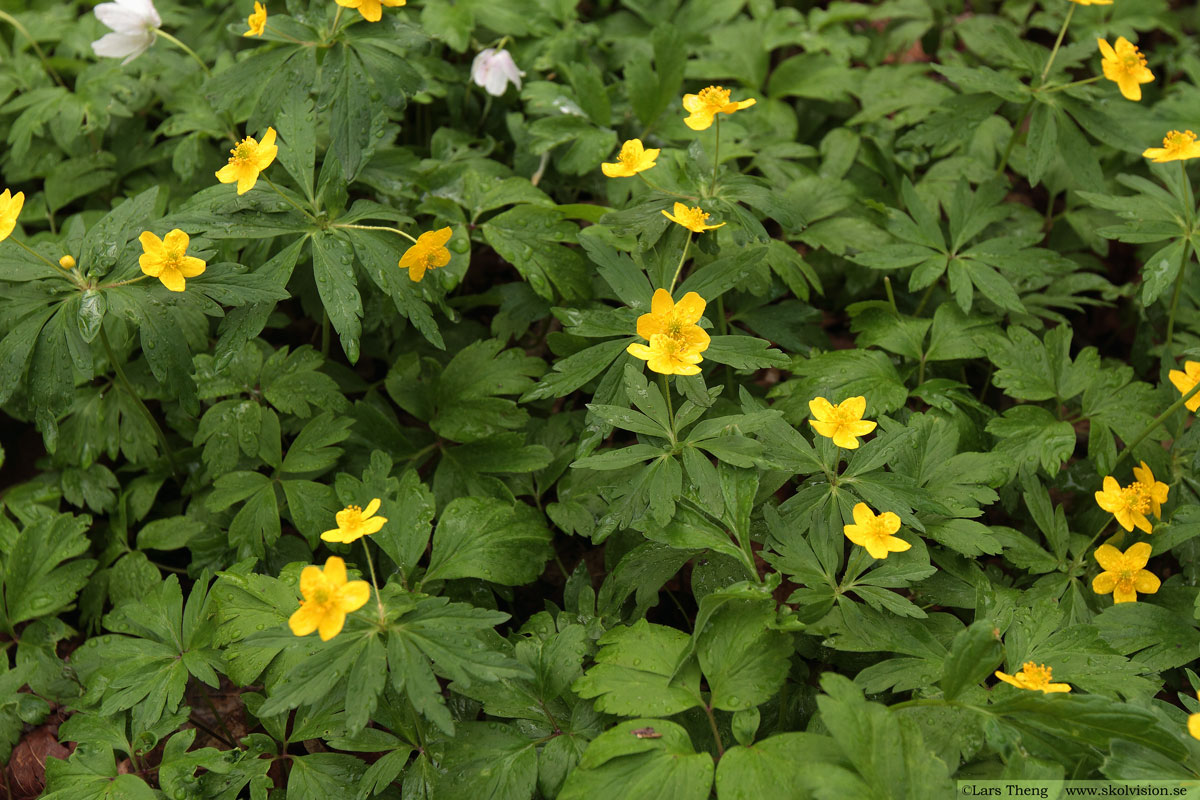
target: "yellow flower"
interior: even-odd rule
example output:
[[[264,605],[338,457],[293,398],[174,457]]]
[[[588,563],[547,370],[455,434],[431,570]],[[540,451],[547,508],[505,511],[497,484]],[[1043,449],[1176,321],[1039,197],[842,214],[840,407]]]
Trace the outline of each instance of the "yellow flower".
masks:
[[[379,22],[382,16],[381,6],[392,7],[397,7],[406,5],[406,0],[334,0],[338,5],[346,8],[357,9],[364,19],[370,22]]]
[[[1200,143],[1196,143],[1196,135],[1190,130],[1180,131],[1172,130],[1164,138],[1162,148],[1148,148],[1143,152],[1143,156],[1151,159],[1156,163],[1162,163],[1175,160],[1185,160],[1200,157]]]
[[[1098,594],[1113,593],[1114,603],[1135,602],[1137,593],[1150,594],[1156,593],[1161,584],[1160,580],[1152,573],[1144,569],[1149,559],[1152,549],[1150,543],[1140,542],[1131,546],[1123,554],[1113,546],[1105,544],[1097,548],[1094,554],[1097,561],[1104,571],[1095,576],[1092,585],[1093,591]]]
[[[1032,662],[1025,662],[1022,666],[1022,670],[1014,675],[1010,675],[998,670],[994,672],[995,677],[1020,689],[1039,691],[1045,693],[1062,693],[1071,691],[1071,687],[1065,683],[1051,683],[1052,671],[1050,667],[1043,665],[1037,665]]]
[[[1161,505],[1168,500],[1169,486],[1163,482],[1157,481],[1147,463],[1142,461],[1140,467],[1133,468],[1133,473],[1136,481],[1134,485],[1148,500],[1151,509],[1156,519],[1161,519]]]
[[[436,231],[422,233],[414,244],[408,248],[399,261],[399,267],[408,269],[410,279],[415,282],[420,282],[427,270],[446,266],[451,258],[449,250],[444,246],[452,236],[452,229],[448,226]]]
[[[1200,713],[1190,714],[1188,718],[1188,732],[1193,738],[1200,739]],[[1196,698],[1200,699],[1200,693],[1198,693]]]
[[[1187,395],[1200,381],[1200,362],[1186,361],[1184,365],[1184,371],[1172,370],[1168,373],[1168,377],[1171,382],[1182,395]],[[1200,408],[1200,391],[1186,402],[1185,407],[1190,411],[1195,411]]]
[[[705,130],[711,126],[716,113],[732,114],[737,111],[752,106],[756,103],[755,99],[734,102],[730,102],[731,91],[718,86],[709,86],[697,94],[685,94],[682,100],[683,107],[690,113],[683,122],[692,130]]]
[[[660,149],[644,149],[641,139],[632,139],[626,141],[622,146],[616,163],[601,163],[603,175],[612,178],[633,176],[637,173],[655,167],[655,160],[660,153]]]
[[[269,127],[261,142],[256,141],[253,137],[246,137],[232,150],[227,165],[216,172],[217,179],[222,183],[237,183],[237,194],[242,195],[254,187],[260,173],[274,161],[278,148],[275,144],[277,134],[273,128]]]
[[[839,404],[833,404],[823,397],[817,397],[809,402],[810,410],[815,418],[809,422],[817,433],[833,440],[835,445],[848,449],[856,449],[860,444],[857,437],[866,435],[876,428],[877,422],[861,420],[865,411],[866,401],[864,395],[848,398]]]
[[[637,358],[647,361],[650,369],[656,373],[668,375],[694,375],[700,373],[700,368],[696,365],[703,361],[699,348],[682,340],[673,338],[664,334],[654,334],[650,339],[649,346],[639,343],[630,344],[626,351]]]
[[[143,232],[139,237],[144,253],[138,258],[142,272],[151,277],[157,277],[169,291],[184,292],[186,283],[185,278],[195,277],[205,272],[206,264],[202,259],[186,255],[189,239],[188,235],[179,229],[173,229],[162,239],[150,231]]]
[[[297,636],[306,636],[317,630],[322,641],[327,641],[337,635],[343,628],[346,614],[361,608],[370,598],[370,585],[364,580],[347,581],[347,574],[344,561],[335,555],[327,559],[324,571],[314,565],[306,566],[301,573],[300,590],[303,597],[300,608],[291,615],[288,622],[291,631]]]
[[[1104,510],[1113,514],[1117,522],[1127,531],[1132,531],[1135,526],[1147,533],[1152,533],[1151,524],[1145,515],[1151,509],[1151,499],[1140,487],[1138,482],[1122,488],[1113,476],[1106,476],[1103,481],[1103,490],[1094,493],[1097,504]]]
[[[710,336],[697,324],[703,315],[706,305],[705,301],[695,292],[688,292],[676,305],[667,289],[658,288],[652,298],[651,312],[640,316],[637,321],[637,334],[648,341],[655,335],[662,334],[693,348],[697,353],[705,351],[710,343]]]
[[[336,514],[337,528],[325,531],[321,535],[321,539],[328,542],[351,543],[366,535],[370,535],[379,531],[388,520],[386,518],[373,516],[380,507],[382,501],[378,498],[373,498],[364,510],[356,505],[349,506]]]
[[[62,269],[67,270],[73,269],[76,265],[76,261],[71,255],[64,255],[59,260],[59,265]]]
[[[872,557],[878,559],[885,559],[890,552],[904,552],[911,548],[910,543],[894,535],[901,527],[901,520],[895,513],[888,511],[876,516],[866,504],[860,502],[851,511],[856,524],[844,525],[844,535],[854,544],[863,546]]]
[[[256,0],[254,3],[254,12],[248,17],[247,22],[250,29],[243,34],[244,37],[257,36],[261,36],[265,28],[267,18],[267,14],[265,6]]]
[[[15,227],[17,218],[23,207],[24,197],[23,192],[17,192],[14,196],[6,188],[0,195],[0,241],[6,239],[12,232]]]
[[[674,202],[673,214],[664,210],[660,212],[669,219],[686,228],[696,233],[700,233],[723,226],[724,222],[713,225],[705,224],[710,214],[705,212],[699,207],[690,208],[679,202]]]
[[[1146,59],[1135,46],[1124,37],[1118,37],[1115,48],[1103,39],[1097,39],[1098,45],[1103,57],[1102,66],[1105,78],[1116,83],[1120,91],[1125,98],[1132,101],[1140,101],[1142,96],[1140,84],[1152,82],[1155,76],[1146,66]]]

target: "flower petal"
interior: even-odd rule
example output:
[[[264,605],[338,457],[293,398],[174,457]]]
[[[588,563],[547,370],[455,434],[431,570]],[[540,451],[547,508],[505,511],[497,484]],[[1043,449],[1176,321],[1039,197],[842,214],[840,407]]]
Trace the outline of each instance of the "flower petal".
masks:
[[[346,613],[338,609],[328,609],[323,616],[318,626],[318,632],[322,641],[327,641],[337,635],[343,629]]]
[[[341,587],[347,582],[347,573],[344,560],[337,556],[330,556],[327,560],[323,571],[324,579],[333,587]]]
[[[817,397],[809,401],[809,409],[815,419],[823,421],[827,420],[832,416],[834,411],[833,406],[830,401],[823,397]]]
[[[1124,554],[1124,569],[1141,569],[1146,566],[1152,552],[1152,546],[1146,542],[1138,542],[1128,548]]]
[[[1116,586],[1118,578],[1117,574],[1113,572],[1101,572],[1092,580],[1092,589],[1094,593],[1103,595],[1112,593]]]
[[[1093,553],[1095,558],[1103,570],[1110,572],[1117,572],[1123,567],[1124,560],[1119,550],[1109,544],[1105,544],[1098,547]]]
[[[1144,594],[1152,594],[1157,592],[1161,585],[1160,579],[1155,575],[1147,570],[1141,570],[1136,575],[1134,581],[1134,589],[1138,592]]]
[[[366,604],[370,597],[370,584],[361,580],[355,580],[347,583],[338,594],[337,607],[343,612],[349,613],[357,610]]]
[[[302,570],[299,582],[299,585],[302,596],[309,600],[324,584],[324,578],[320,568],[314,565],[308,565]]]
[[[320,607],[310,604],[303,605],[289,617],[288,624],[293,634],[297,636],[307,636],[317,629],[323,617]]]

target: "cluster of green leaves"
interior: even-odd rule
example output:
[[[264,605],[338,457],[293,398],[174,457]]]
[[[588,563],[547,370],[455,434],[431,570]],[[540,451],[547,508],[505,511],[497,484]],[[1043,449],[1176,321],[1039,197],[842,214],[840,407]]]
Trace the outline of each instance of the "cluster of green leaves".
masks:
[[[1200,21],[1157,0],[1121,0],[1110,6],[938,0],[819,4],[745,0],[412,0],[373,23],[329,0],[272,0],[262,37],[242,37],[249,5],[159,2],[163,23],[205,66],[163,36],[128,65],[94,56],[90,44],[105,32],[87,3],[16,0],[0,12],[0,186],[27,196],[12,237],[0,249],[0,755],[6,760],[37,727],[74,746],[33,791],[53,800],[416,798],[898,798],[950,796],[955,779],[1200,778],[1200,743],[1188,735],[1200,641],[1200,435],[1166,374],[1200,351],[1197,214],[1187,163],[1147,166],[1140,152],[1192,120],[1200,62],[1188,43]],[[698,376],[659,376],[627,351],[658,288],[701,295],[709,341]],[[330,641],[291,633],[304,568],[336,555],[375,589]],[[1103,480],[1143,462],[1171,488],[1150,535],[1122,531],[1093,499]],[[1092,591],[1096,545],[1149,542],[1161,589],[1122,605]],[[179,293],[140,277],[138,235],[180,228],[208,267]],[[1157,78],[1137,105],[1102,80],[1096,38],[1138,37]],[[876,430],[850,451],[813,432],[809,401],[863,396]],[[278,158],[245,195],[212,177],[238,138],[277,129]],[[907,550],[876,560],[844,533],[858,504],[898,516]],[[757,103],[698,133],[685,126],[680,98],[715,83]],[[398,265],[411,235],[450,228],[449,263],[414,281]],[[383,529],[348,545],[323,541],[339,510],[379,498]],[[470,79],[477,52],[509,50],[525,80],[494,97]],[[632,137],[661,152],[644,178],[605,179],[599,167]],[[1048,665],[1070,694],[1043,695],[992,680],[1029,662]],[[679,200],[723,225],[693,236],[663,216]]]

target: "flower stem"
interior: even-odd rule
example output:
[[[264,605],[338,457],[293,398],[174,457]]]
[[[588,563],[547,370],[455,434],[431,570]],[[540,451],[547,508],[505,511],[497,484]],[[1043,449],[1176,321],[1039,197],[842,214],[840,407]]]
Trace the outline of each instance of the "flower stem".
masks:
[[[107,289],[120,287],[130,285],[141,281],[150,276],[143,274],[137,277],[113,283],[99,285],[95,288],[102,289]]]
[[[689,230],[681,256],[670,285],[668,291],[673,293],[675,287],[686,259],[687,254],[692,236],[692,232]]]
[[[698,198],[694,196],[680,193],[665,189],[650,181],[641,171],[635,174],[651,189],[660,193],[696,202],[698,202]]]
[[[339,25],[340,19],[345,8],[339,5],[336,12],[334,20],[327,38],[332,39],[336,33]]]
[[[314,46],[318,43],[305,41],[292,36],[273,27],[268,24],[264,24],[264,30],[269,31],[274,34],[298,44],[305,46]]]
[[[366,537],[362,537],[362,542],[368,566],[369,573],[372,585],[375,590],[379,614],[379,621],[381,626],[386,625],[386,613],[382,601],[369,549],[368,543]]]
[[[100,326],[100,339],[107,358],[115,373],[119,384],[129,395],[153,429],[166,457],[173,475],[178,478],[178,470],[173,453],[164,433],[153,415],[136,392],[125,374],[121,363],[116,357],[108,339],[105,328]]]
[[[711,705],[705,704],[704,709],[707,716],[717,749],[717,758],[720,759],[724,754],[724,750],[723,743],[718,730]]]
[[[206,63],[186,44],[174,36],[161,29],[156,29],[155,33],[161,36],[181,49],[196,61],[200,66],[206,75],[211,78],[212,74]]]
[[[388,231],[399,235],[416,244],[418,240],[409,234],[397,228],[385,226],[374,226],[342,223],[333,225],[332,227],[341,228],[363,230],[375,230]]]
[[[18,239],[12,238],[11,240],[29,253],[42,261],[56,270],[60,270],[63,268],[60,265],[53,262],[49,259],[31,248]]]
[[[715,140],[713,162],[713,171],[709,194],[714,196],[717,183],[717,176],[719,164],[720,128],[720,118],[718,115],[714,120]]]
[[[1075,4],[1071,3],[1050,55],[1040,77],[1040,84],[1044,84],[1053,64],[1061,45],[1075,9]]]
[[[671,396],[670,385],[667,374],[660,374],[664,398],[665,398],[667,406],[672,439],[672,443],[676,442],[677,435],[676,431],[675,418]]]
[[[1176,278],[1169,310],[1165,337],[1164,350],[1168,358],[1170,358],[1172,349],[1175,319],[1190,255],[1190,239],[1185,238],[1179,271]]]
[[[0,11],[0,19],[8,22],[28,40],[43,66],[46,71],[59,86],[66,88],[64,81],[49,63],[47,57],[34,38],[19,20],[7,12]]]
[[[1200,391],[1200,381],[1173,403],[1161,414],[1157,417],[1126,446],[1121,452],[1114,463],[1114,467],[1119,464],[1156,429],[1189,400]]]
[[[1092,77],[1075,81],[1065,84],[1043,88],[1041,91],[1044,93],[1054,93],[1078,86],[1086,85],[1103,79],[1104,75],[1098,75]]]
[[[1034,101],[1030,100],[1023,108],[1019,117],[1019,121],[1014,127],[1008,143],[1003,153],[999,164],[996,171],[997,176],[1003,175],[1005,169],[1009,158],[1016,143],[1021,129],[1031,110]]]
[[[316,218],[308,211],[294,201],[281,191],[264,173],[260,175],[282,199],[301,213],[311,221],[316,222]]]

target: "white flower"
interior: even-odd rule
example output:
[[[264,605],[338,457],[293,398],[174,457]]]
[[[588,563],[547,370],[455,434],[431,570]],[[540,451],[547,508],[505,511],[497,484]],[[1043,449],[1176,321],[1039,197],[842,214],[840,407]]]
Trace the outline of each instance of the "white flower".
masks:
[[[113,31],[92,43],[93,50],[99,57],[124,58],[123,64],[127,64],[148,49],[155,39],[155,30],[163,23],[151,0],[116,0],[97,5],[93,11],[98,20]]]
[[[497,50],[489,48],[479,52],[472,63],[471,74],[472,81],[493,96],[500,96],[504,94],[509,82],[513,83],[517,89],[521,90],[521,79],[526,73],[518,69],[510,53],[503,49]]]

